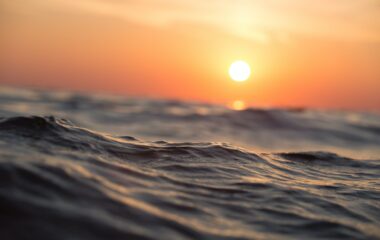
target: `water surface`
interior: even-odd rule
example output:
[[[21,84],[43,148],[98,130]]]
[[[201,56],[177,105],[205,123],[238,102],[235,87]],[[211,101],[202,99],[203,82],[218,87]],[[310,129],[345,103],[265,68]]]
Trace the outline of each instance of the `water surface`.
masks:
[[[304,109],[249,109],[242,111],[234,111],[221,106],[175,101],[132,99],[95,95],[0,88],[0,209],[1,235],[5,239],[322,239],[380,239],[380,115],[373,113],[363,113],[343,111],[320,111]]]

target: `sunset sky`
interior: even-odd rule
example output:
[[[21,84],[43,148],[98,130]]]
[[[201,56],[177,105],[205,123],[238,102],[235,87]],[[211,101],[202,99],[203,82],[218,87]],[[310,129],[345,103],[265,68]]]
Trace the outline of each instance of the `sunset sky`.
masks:
[[[80,91],[114,93],[126,95],[212,102],[224,104],[238,99],[252,106],[300,106],[324,108],[345,108],[369,110],[380,109],[380,2],[376,0],[264,0],[74,0],[0,0],[0,84]],[[228,75],[228,67],[236,60],[244,60],[251,66],[252,74],[247,82],[233,82]]]

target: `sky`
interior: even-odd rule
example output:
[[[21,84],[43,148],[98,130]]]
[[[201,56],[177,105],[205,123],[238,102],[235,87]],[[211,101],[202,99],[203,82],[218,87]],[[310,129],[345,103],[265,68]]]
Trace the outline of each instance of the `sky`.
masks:
[[[265,107],[301,107],[370,110],[380,110],[380,2],[376,0],[265,0],[74,0],[0,0],[0,84],[90,92],[100,92],[130,96],[177,99],[225,104],[238,100],[252,106]],[[251,66],[252,74],[248,81],[238,83],[231,80],[227,70],[234,60],[244,60]]]

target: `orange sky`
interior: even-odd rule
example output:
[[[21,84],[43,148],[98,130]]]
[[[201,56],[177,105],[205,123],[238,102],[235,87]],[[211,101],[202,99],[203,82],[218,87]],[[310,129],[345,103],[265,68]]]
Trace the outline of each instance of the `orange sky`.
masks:
[[[300,106],[330,108],[380,109],[380,6],[378,0],[276,0],[257,1],[253,0],[78,0],[73,1],[63,0],[0,0],[0,84],[6,84],[61,89],[117,93],[127,95],[170,98],[225,103],[240,99],[253,106]],[[247,82],[239,83],[231,81],[228,75],[228,67],[234,61],[242,58],[252,66],[252,76]]]

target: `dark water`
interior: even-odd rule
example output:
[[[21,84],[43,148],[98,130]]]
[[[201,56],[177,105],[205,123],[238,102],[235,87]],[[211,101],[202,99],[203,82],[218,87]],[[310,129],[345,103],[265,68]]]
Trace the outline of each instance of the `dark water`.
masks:
[[[0,94],[0,239],[253,239],[380,239],[380,116],[376,114],[335,111],[315,111],[304,109],[250,109],[243,111],[233,111],[221,106],[171,101],[143,100],[2,88]]]

